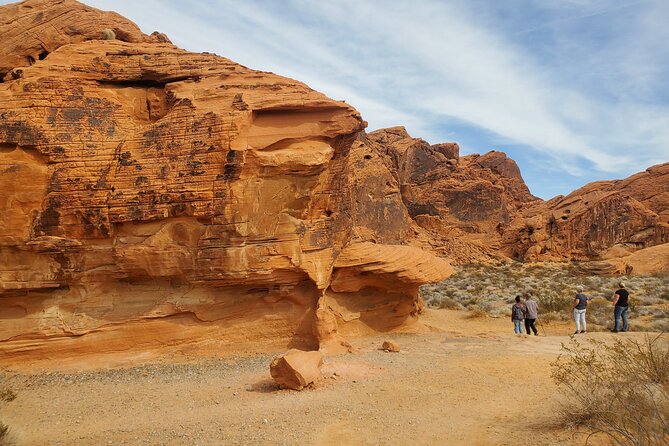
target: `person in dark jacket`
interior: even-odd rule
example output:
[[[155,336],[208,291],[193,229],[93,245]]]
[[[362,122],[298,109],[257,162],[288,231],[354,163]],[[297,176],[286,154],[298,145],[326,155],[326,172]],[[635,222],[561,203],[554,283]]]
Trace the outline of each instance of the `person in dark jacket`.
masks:
[[[538,331],[535,325],[535,322],[538,316],[538,305],[536,301],[535,301],[530,294],[525,294],[524,297],[526,298],[525,305],[525,326],[526,334],[530,336],[530,331],[531,329],[535,336],[538,336]]]
[[[576,326],[576,330],[573,334],[586,333],[586,310],[588,302],[588,298],[583,292],[583,286],[577,286],[576,289],[577,293],[574,300],[573,305],[573,313]]]
[[[525,312],[525,308],[521,301],[520,297],[519,295],[515,297],[515,303],[512,307],[512,320],[514,324],[514,333],[522,336],[523,332],[523,328],[522,328]]]
[[[617,333],[617,332],[621,331],[625,332],[628,331],[628,321],[629,299],[629,292],[625,288],[625,286],[623,282],[619,283],[619,289],[614,294],[612,306],[614,311],[614,327],[613,332]],[[622,316],[622,330],[620,330],[620,325],[619,323]]]

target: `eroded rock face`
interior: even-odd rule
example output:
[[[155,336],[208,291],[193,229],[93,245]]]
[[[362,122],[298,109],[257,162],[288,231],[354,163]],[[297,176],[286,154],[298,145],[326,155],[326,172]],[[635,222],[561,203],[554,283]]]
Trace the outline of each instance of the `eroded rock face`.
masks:
[[[406,248],[398,245],[416,228],[402,202],[397,181],[387,169],[366,162],[365,123],[352,106],[332,100],[301,83],[269,73],[258,72],[211,54],[193,54],[175,47],[162,35],[144,36],[134,24],[113,13],[105,13],[69,0],[54,2],[33,0],[0,8],[0,15],[9,19],[1,28],[0,72],[6,73],[0,87],[0,305],[2,356],[15,359],[32,358],[41,353],[108,352],[192,344],[232,349],[286,347],[313,349],[340,336],[347,323],[328,303],[330,293],[360,293],[359,300],[372,296],[371,304],[349,297],[343,307],[372,308],[374,321],[359,317],[363,324],[386,329],[414,322],[420,305],[417,290],[422,280],[439,280],[451,273],[448,263],[424,252],[418,255],[429,273],[404,270],[398,263]],[[368,255],[352,263],[341,253],[356,252],[356,243],[373,243]],[[332,285],[365,270],[365,277],[343,288]],[[45,57],[34,57],[34,52],[45,50]]]
[[[370,132],[367,146],[375,149],[399,185],[402,200],[408,212],[421,231],[406,231],[407,237],[427,240],[426,246],[461,263],[490,261],[509,258],[526,261],[594,260],[621,259],[638,250],[669,243],[669,163],[655,166],[624,180],[591,183],[565,197],[560,196],[546,202],[531,195],[515,162],[502,153],[494,151],[481,155],[460,156],[457,144],[452,143],[432,145],[420,139],[412,138],[402,126]],[[589,264],[592,270],[619,271],[629,264],[621,260],[614,265],[610,262]]]
[[[391,169],[400,185],[403,201],[410,215],[420,227],[425,230],[433,248],[459,262],[474,262],[499,257],[500,227],[506,225],[529,203],[541,201],[530,194],[515,162],[502,153],[493,151],[483,155],[459,156],[459,147],[454,143],[431,145],[423,140],[411,137],[402,126],[371,132],[368,136],[379,152],[386,154]]]
[[[522,215],[505,232],[504,250],[510,255],[526,260],[569,259],[602,259],[623,257],[639,250],[669,242],[669,163],[651,167],[643,172],[623,180],[595,182],[587,185],[564,197],[557,197],[524,210]]]

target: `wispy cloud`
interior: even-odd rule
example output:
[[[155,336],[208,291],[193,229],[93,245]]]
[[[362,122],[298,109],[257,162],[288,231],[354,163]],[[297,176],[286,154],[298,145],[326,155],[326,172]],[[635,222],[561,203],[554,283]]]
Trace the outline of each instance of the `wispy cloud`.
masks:
[[[289,0],[283,2],[218,0],[207,2],[90,0],[92,6],[120,11],[149,32],[158,29],[167,33],[179,46],[198,51],[213,51],[249,66],[296,78],[337,99],[344,99],[359,109],[372,128],[403,124],[415,135],[437,143],[451,138],[450,126],[457,125],[464,140],[474,139],[525,151],[521,163],[531,163],[534,153],[539,166],[547,160],[564,174],[556,176],[564,192],[596,177],[626,175],[659,160],[669,160],[669,97],[665,85],[669,75],[669,26],[669,3],[659,0],[617,2],[610,0],[582,0],[566,2],[471,0],[405,2],[336,0],[325,2]],[[529,185],[541,196],[541,183]]]

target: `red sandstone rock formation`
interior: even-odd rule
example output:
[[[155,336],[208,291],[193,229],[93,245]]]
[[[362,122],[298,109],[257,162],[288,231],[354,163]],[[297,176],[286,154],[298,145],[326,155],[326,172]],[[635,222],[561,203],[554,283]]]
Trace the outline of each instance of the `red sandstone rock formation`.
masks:
[[[515,162],[500,152],[459,157],[459,147],[453,143],[432,145],[408,135],[403,127],[374,131],[368,135],[369,144],[380,157],[399,185],[402,199],[410,215],[423,231],[404,231],[409,238],[425,239],[434,250],[461,262],[479,262],[491,259],[510,258],[524,261],[618,259],[639,250],[669,242],[669,164],[658,165],[624,180],[591,183],[565,197],[558,197],[546,202],[531,195]],[[613,271],[634,268],[624,261],[600,264],[598,268]],[[637,271],[648,271],[637,263]]]
[[[365,162],[364,122],[352,106],[332,100],[301,83],[269,73],[255,71],[213,54],[193,54],[171,45],[163,34],[144,35],[134,24],[116,14],[99,11],[72,1],[33,0],[1,7],[0,58],[0,186],[0,305],[2,356],[17,359],[88,351],[109,352],[162,348],[245,349],[338,347],[346,344],[341,334],[354,334],[363,326],[382,331],[413,323],[420,308],[418,284],[445,278],[451,271],[449,263],[416,249],[399,246],[416,228],[402,204],[399,187],[391,172]]]
[[[173,46],[164,34],[145,35],[128,19],[70,1],[31,0],[1,7],[0,39],[0,249],[0,355],[12,359],[95,351],[214,349],[320,348],[327,353],[348,348],[345,337],[399,328],[414,322],[421,309],[417,286],[449,276],[452,268],[426,251],[432,251],[464,263],[512,258],[522,260],[597,260],[590,266],[611,272],[666,271],[666,247],[669,240],[669,164],[659,165],[625,180],[592,183],[570,194],[546,202],[530,195],[515,162],[499,151],[460,157],[457,143],[433,144],[409,136],[402,126],[364,134],[365,123],[353,107],[328,98],[297,81],[249,69],[216,55],[190,53]]]
[[[520,217],[504,231],[504,250],[508,255],[527,260],[568,259],[603,259],[624,257],[635,251],[669,242],[669,163],[651,167],[643,172],[622,180],[593,182],[564,197],[560,196],[544,203],[539,203],[525,209]]]
[[[410,215],[425,231],[424,235],[435,250],[460,262],[475,262],[499,257],[500,231],[528,204],[542,201],[530,194],[515,162],[502,153],[494,151],[483,155],[459,156],[459,147],[454,143],[431,145],[421,139],[412,138],[402,126],[373,132],[367,136],[379,153],[385,154],[386,160],[400,185],[403,201]]]

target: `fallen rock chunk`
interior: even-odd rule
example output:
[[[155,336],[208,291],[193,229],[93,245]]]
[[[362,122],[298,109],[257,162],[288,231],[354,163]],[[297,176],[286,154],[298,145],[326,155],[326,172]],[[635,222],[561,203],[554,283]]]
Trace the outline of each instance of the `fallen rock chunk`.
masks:
[[[387,352],[399,352],[400,350],[400,346],[396,343],[392,341],[384,341],[382,345],[382,349]]]
[[[273,359],[270,365],[270,372],[272,377],[281,388],[287,388],[296,390],[300,390],[315,381],[322,376],[320,368],[323,364],[323,356],[321,352],[317,351],[305,351],[292,349],[287,352]]]

